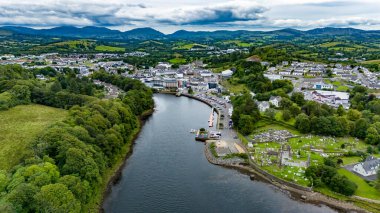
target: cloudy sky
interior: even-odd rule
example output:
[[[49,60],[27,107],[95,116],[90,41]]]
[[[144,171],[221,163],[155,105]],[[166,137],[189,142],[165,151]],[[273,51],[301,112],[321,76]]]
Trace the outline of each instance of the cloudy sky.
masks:
[[[57,26],[102,26],[123,31],[139,27],[152,27],[166,33],[181,29],[192,30],[217,30],[221,29],[232,30],[238,29],[255,30],[268,30],[286,28],[308,29],[320,27],[352,27],[364,29],[380,29],[380,0],[245,0],[121,0],[16,0],[0,0],[0,25],[9,25],[26,26],[38,28],[45,28]]]

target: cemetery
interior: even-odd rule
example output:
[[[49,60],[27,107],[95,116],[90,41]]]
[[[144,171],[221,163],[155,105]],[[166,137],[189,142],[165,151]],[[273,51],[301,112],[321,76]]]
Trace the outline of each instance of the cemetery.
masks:
[[[280,178],[305,186],[309,185],[309,181],[305,176],[305,171],[308,166],[323,164],[323,159],[330,156],[341,157],[344,161],[345,157],[344,154],[348,152],[365,151],[367,147],[363,141],[350,137],[341,138],[313,135],[309,134],[305,135],[291,129],[286,129],[286,127],[277,126],[279,128],[272,126],[259,128],[249,137],[250,141],[248,147],[252,160],[263,169],[272,174]]]

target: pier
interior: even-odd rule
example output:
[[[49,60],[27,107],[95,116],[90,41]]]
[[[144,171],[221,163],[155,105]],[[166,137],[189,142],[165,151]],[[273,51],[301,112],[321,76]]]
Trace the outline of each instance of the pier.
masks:
[[[214,119],[214,106],[211,111],[211,113],[208,121],[209,125],[209,127],[213,127]]]

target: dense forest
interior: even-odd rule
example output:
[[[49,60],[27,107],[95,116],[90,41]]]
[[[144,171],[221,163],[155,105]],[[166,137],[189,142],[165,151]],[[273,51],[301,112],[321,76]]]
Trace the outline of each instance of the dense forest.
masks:
[[[144,112],[153,108],[152,92],[139,81],[118,77],[115,81],[127,94],[123,97],[108,100],[99,98],[101,94],[102,88],[93,84],[89,78],[75,78],[75,71],[69,70],[65,73],[49,71],[54,78],[48,82],[37,80],[34,75],[47,70],[26,70],[17,65],[0,67],[0,110],[6,110],[17,105],[33,103],[62,108],[69,110],[68,118],[50,127],[37,137],[30,148],[34,151],[33,157],[27,158],[8,172],[0,171],[0,212],[87,212],[97,211],[97,202],[103,191],[104,182],[108,181],[107,171],[114,167],[117,160],[123,158],[132,142],[134,135],[139,131],[140,125],[138,119]],[[112,78],[104,73],[98,73],[97,78]]]

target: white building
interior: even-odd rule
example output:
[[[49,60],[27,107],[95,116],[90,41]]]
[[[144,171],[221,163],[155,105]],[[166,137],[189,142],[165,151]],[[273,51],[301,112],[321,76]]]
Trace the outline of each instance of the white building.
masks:
[[[352,172],[353,171],[365,177],[371,176],[375,176],[380,167],[380,159],[376,158],[372,156],[369,156],[365,161],[357,164],[352,168]]]
[[[257,102],[258,108],[260,112],[264,112],[271,107],[270,106],[270,105],[268,101],[260,101],[262,102]]]
[[[282,97],[278,96],[272,96],[271,98],[270,96],[269,102],[275,106],[275,107],[279,107],[280,105],[280,103],[282,99]]]
[[[265,77],[272,81],[276,80],[280,80],[283,79],[283,76],[274,74],[264,74],[264,78]]]
[[[322,82],[318,82],[313,85],[313,89],[321,90],[322,88],[322,90],[325,89],[331,90],[333,89],[333,85],[331,84],[326,84]]]
[[[222,77],[225,78],[229,78],[233,75],[233,71],[231,70],[226,70],[222,72]]]

